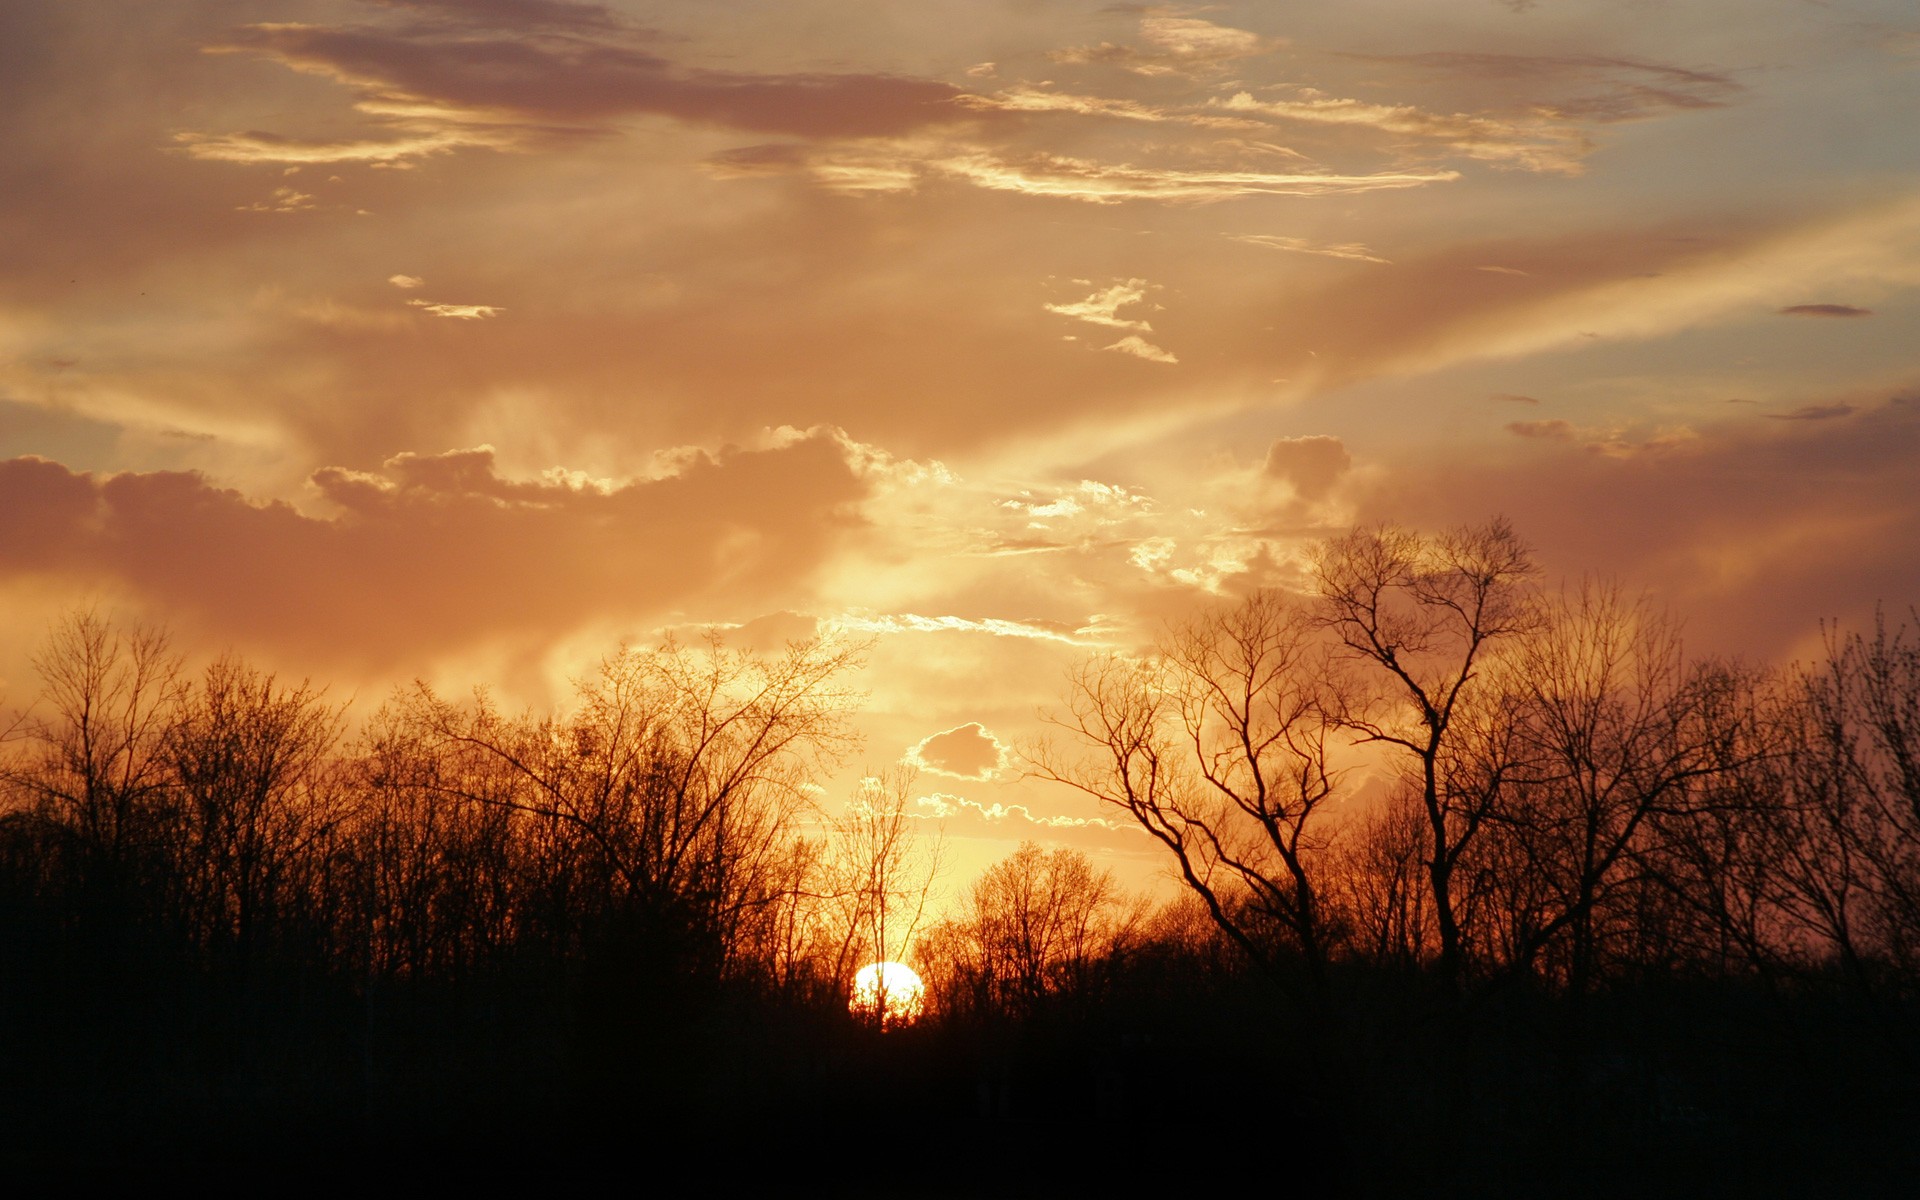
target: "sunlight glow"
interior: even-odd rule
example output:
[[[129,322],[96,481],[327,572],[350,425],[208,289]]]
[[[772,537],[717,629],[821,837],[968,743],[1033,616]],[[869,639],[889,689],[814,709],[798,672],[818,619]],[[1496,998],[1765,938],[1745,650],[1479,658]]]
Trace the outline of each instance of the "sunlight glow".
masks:
[[[894,1027],[913,1023],[923,1014],[925,1005],[925,986],[919,975],[910,968],[898,962],[887,961],[869,964],[856,972],[849,1007],[856,1016],[871,1020],[877,1019],[881,1027]]]

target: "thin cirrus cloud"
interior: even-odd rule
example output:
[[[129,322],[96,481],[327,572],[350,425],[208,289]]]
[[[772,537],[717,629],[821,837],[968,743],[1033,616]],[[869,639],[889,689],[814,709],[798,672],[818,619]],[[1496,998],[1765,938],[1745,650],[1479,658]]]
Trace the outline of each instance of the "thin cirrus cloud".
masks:
[[[1472,81],[1481,86],[1507,84],[1517,102],[1565,116],[1600,122],[1618,122],[1670,112],[1724,107],[1737,101],[1746,89],[1728,73],[1605,55],[1433,51],[1407,54],[1345,54],[1340,57],[1383,66],[1406,67]]]
[[[1217,72],[1240,60],[1265,55],[1285,45],[1284,39],[1270,38],[1189,15],[1150,11],[1139,19],[1137,34],[1145,45],[1109,42],[1050,51],[1049,60],[1064,65],[1109,65],[1143,76],[1185,75]]]
[[[1262,100],[1245,90],[1209,103],[1230,114],[1266,117],[1276,121],[1347,127],[1427,142],[1458,156],[1544,173],[1574,174],[1582,170],[1582,161],[1592,149],[1591,140],[1572,123],[1547,115],[1516,118],[1460,113],[1435,113],[1407,104],[1384,104],[1322,94],[1315,89],[1301,87],[1293,98]]]
[[[1778,310],[1780,315],[1825,318],[1855,318],[1871,316],[1872,310],[1843,304],[1827,303],[1810,303],[1784,307]]]
[[[476,304],[455,304],[432,302],[421,299],[411,299],[405,302],[410,306],[419,308],[432,315],[445,318],[465,320],[479,320],[493,317],[506,310],[499,306]]]
[[[1268,234],[1225,234],[1231,240],[1275,250],[1388,265],[1391,261],[1376,254],[1368,247],[1359,243],[1321,243],[1302,238]]]

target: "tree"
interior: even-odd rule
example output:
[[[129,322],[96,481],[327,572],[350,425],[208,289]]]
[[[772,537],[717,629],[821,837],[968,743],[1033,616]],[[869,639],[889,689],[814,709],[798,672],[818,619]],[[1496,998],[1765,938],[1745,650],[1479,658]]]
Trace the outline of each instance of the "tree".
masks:
[[[1308,615],[1277,592],[1263,590],[1229,610],[1201,615],[1170,631],[1151,660],[1105,657],[1083,664],[1070,675],[1066,711],[1051,718],[1083,749],[1078,757],[1044,745],[1030,755],[1036,775],[1066,784],[1124,811],[1172,855],[1182,880],[1202,901],[1221,929],[1255,961],[1275,967],[1284,956],[1299,955],[1317,988],[1331,952],[1313,858],[1325,845],[1317,818],[1339,781],[1329,762],[1331,728],[1322,703],[1322,658]]]
[[[916,823],[907,805],[915,773],[903,767],[865,780],[829,832],[827,881],[839,932],[833,963],[833,980],[843,985],[856,965],[904,960],[922,922],[941,866],[942,844],[936,840],[923,850]],[[884,1023],[888,1013],[885,975],[879,979],[872,1015],[876,1023]]]
[[[1312,558],[1320,608],[1318,623],[1333,634],[1345,669],[1333,694],[1333,718],[1363,740],[1403,753],[1427,823],[1426,865],[1439,944],[1439,972],[1450,987],[1459,985],[1466,956],[1462,898],[1455,894],[1456,870],[1492,814],[1507,782],[1502,737],[1505,726],[1481,684],[1488,657],[1505,641],[1529,629],[1537,619],[1529,586],[1536,571],[1529,552],[1505,520],[1428,535],[1387,526],[1361,528],[1322,544]]]
[[[542,719],[505,717],[481,694],[470,709],[457,708],[420,686],[409,700],[414,716],[445,760],[433,786],[479,804],[509,809],[570,832],[588,844],[606,871],[603,883],[609,913],[653,953],[699,972],[731,970],[734,952],[751,942],[751,926],[767,918],[782,892],[795,815],[808,803],[801,784],[853,742],[845,717],[854,698],[839,679],[857,663],[861,648],[816,638],[770,658],[728,649],[715,636],[695,650],[670,642],[654,650],[623,649],[603,660],[597,675],[580,683],[574,711]]]
[[[1700,782],[1725,766],[1714,750],[1721,732],[1709,718],[1716,674],[1687,664],[1675,622],[1643,600],[1627,600],[1616,585],[1588,582],[1543,601],[1533,626],[1520,634],[1495,679],[1517,730],[1509,756],[1508,802],[1492,814],[1491,841],[1505,851],[1499,913],[1506,923],[1506,960],[1514,970],[1530,966],[1540,954],[1552,953],[1560,980],[1577,993],[1595,977],[1611,943],[1629,937],[1636,897],[1655,869],[1660,819],[1685,813]]]
[[[123,630],[94,609],[72,611],[55,625],[32,661],[44,686],[40,703],[26,718],[24,760],[7,773],[21,807],[48,836],[67,881],[110,905],[126,900],[125,891],[157,868],[169,829],[172,778],[166,751],[184,689],[180,665],[163,630],[146,625]]]
[[[921,944],[921,957],[949,1009],[967,1006],[1017,1018],[1032,1016],[1060,997],[1084,999],[1091,995],[1097,969],[1121,949],[1141,914],[1123,901],[1109,871],[1095,870],[1085,853],[1063,847],[1047,851],[1028,841],[1013,854],[988,870],[971,888],[959,917],[931,931]]]
[[[344,796],[334,777],[342,709],[330,706],[305,683],[291,689],[230,655],[209,665],[197,688],[185,694],[165,739],[166,756],[179,790],[184,841],[177,854],[191,920],[202,943],[231,958],[243,977],[259,942],[296,908],[316,900],[317,856],[325,854],[345,815]]]

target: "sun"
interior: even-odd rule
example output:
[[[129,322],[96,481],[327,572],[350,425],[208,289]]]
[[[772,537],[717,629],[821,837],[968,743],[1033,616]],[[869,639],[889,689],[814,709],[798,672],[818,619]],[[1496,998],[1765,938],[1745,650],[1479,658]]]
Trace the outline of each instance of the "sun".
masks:
[[[855,973],[849,1009],[857,1016],[869,1021],[877,1019],[882,1028],[887,1028],[910,1024],[923,1014],[925,1002],[925,985],[918,974],[903,964],[891,961],[871,963]]]

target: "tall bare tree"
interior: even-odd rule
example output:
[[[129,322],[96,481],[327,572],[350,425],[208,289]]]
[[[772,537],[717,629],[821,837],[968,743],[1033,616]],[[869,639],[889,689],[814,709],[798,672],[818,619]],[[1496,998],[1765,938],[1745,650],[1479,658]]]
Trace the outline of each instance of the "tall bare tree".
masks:
[[[1227,610],[1204,614],[1170,631],[1153,659],[1101,658],[1082,665],[1070,676],[1066,709],[1052,720],[1072,736],[1075,750],[1042,745],[1030,755],[1035,773],[1123,809],[1172,856],[1183,881],[1203,902],[1223,931],[1254,959],[1274,966],[1281,957],[1299,955],[1313,980],[1321,980],[1331,952],[1313,858],[1325,845],[1320,814],[1339,781],[1330,764],[1330,727],[1322,700],[1323,659],[1309,615],[1278,592],[1262,591]]]
[[[1504,725],[1481,684],[1491,654],[1536,621],[1530,586],[1536,571],[1529,550],[1503,518],[1430,536],[1390,526],[1359,528],[1320,546],[1312,559],[1322,626],[1334,635],[1345,667],[1333,697],[1334,718],[1363,740],[1401,752],[1426,818],[1429,836],[1426,855],[1442,978],[1457,986],[1467,959],[1463,898],[1456,894],[1456,871],[1493,811],[1507,782],[1502,742]]]

